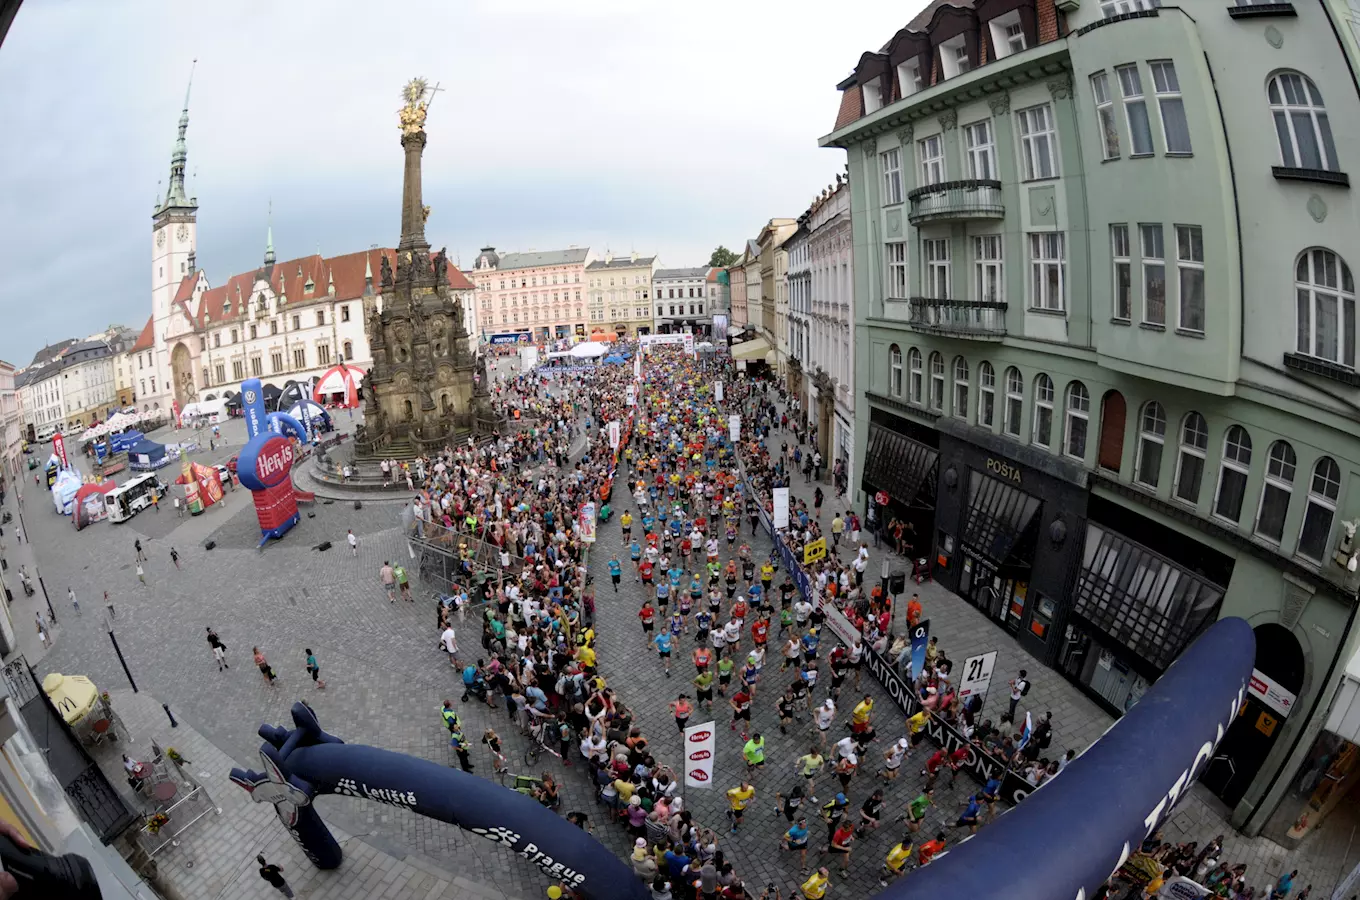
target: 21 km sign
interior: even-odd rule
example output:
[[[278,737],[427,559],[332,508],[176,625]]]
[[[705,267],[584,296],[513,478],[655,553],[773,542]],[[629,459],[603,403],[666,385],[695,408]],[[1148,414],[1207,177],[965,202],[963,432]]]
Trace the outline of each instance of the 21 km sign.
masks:
[[[960,698],[966,700],[974,694],[985,695],[989,687],[992,676],[997,655],[997,650],[985,654],[968,658],[964,663],[962,677],[960,683]]]

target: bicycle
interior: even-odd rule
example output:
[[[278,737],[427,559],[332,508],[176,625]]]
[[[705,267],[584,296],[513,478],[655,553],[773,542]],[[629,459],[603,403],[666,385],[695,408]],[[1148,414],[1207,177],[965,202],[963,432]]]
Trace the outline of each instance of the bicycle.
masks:
[[[559,760],[564,759],[559,751],[548,745],[549,735],[556,734],[555,728],[550,727],[555,718],[547,714],[535,712],[532,707],[528,710],[533,722],[531,729],[531,741],[524,755],[526,765],[533,767],[544,750]]]

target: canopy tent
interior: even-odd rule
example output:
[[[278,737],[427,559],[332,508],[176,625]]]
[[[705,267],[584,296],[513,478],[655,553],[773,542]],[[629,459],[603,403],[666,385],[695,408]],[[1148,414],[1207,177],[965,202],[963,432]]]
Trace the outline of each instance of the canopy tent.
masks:
[[[169,461],[166,455],[166,449],[164,445],[144,437],[142,440],[128,449],[129,467],[135,470],[148,471],[166,465]]]
[[[49,467],[49,476],[51,480],[50,488],[55,508],[58,513],[64,515],[71,514],[77,494],[83,485],[80,475],[74,469],[63,469],[52,473]]]
[[[364,370],[355,366],[341,363],[325,371],[317,380],[312,392],[312,398],[319,403],[335,402],[337,395],[339,405],[353,409],[359,406],[358,392],[366,374]]]
[[[331,416],[321,405],[312,400],[306,400],[307,413],[310,419],[313,434],[329,431],[333,429]],[[306,424],[303,415],[304,402],[296,402],[288,411],[288,415],[295,419],[300,423]]]
[[[261,389],[261,396],[265,404],[266,410],[272,408],[277,409],[277,403],[282,394],[282,390],[277,386],[273,384],[264,384]]]
[[[106,495],[117,487],[113,480],[109,479],[99,483],[87,483],[80,487],[74,496],[72,514],[72,520],[75,528],[79,530],[107,516]]]
[[[604,362],[608,364],[622,364],[626,362],[627,358],[625,355],[617,354],[615,353],[605,357]]]
[[[110,432],[117,432],[129,427],[137,424],[141,419],[140,414],[134,413],[120,412],[111,417],[105,424]]]
[[[226,400],[228,412],[239,412],[243,406],[243,402],[239,393],[232,393]]]
[[[284,410],[297,404],[304,399],[311,398],[312,379],[307,379],[301,382],[292,380],[285,383],[279,401],[279,410]]]
[[[758,337],[752,340],[739,343],[732,345],[731,354],[733,360],[751,360],[764,361],[771,348],[769,343],[766,339]]]
[[[604,342],[591,342],[579,343],[572,348],[568,352],[571,357],[581,359],[594,359],[602,357],[609,353],[610,349]]]

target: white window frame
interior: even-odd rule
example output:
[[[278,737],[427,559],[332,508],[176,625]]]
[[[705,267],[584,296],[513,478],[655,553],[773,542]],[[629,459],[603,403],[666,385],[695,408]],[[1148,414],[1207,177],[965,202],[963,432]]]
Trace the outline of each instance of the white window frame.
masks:
[[[917,141],[917,153],[919,164],[920,187],[943,183],[946,179],[945,159],[943,143],[943,135],[937,134],[929,136]]]
[[[999,180],[995,149],[994,130],[990,119],[986,119],[963,126],[965,150],[969,178],[980,180]]]
[[[894,344],[890,346],[890,383],[889,387],[891,396],[901,398],[904,387],[903,378],[903,364],[902,353],[899,345]]]
[[[977,424],[990,429],[994,428],[996,403],[996,380],[995,371],[990,362],[984,361],[979,365],[979,395],[977,417]]]
[[[1032,432],[1032,444],[1047,449],[1051,449],[1052,432],[1055,403],[1055,386],[1050,376],[1041,373],[1036,377],[1035,385],[1034,418]],[[1041,427],[1041,418],[1043,418],[1046,412],[1046,423]]]
[[[1121,98],[1125,115],[1125,124],[1129,134],[1130,150],[1130,158],[1147,157],[1156,154],[1152,136],[1152,129],[1139,67],[1135,62],[1114,67],[1115,72],[1120,85]],[[1143,140],[1147,143],[1145,148],[1140,145]]]
[[[1113,101],[1109,88],[1109,80],[1107,72],[1102,70],[1091,75],[1091,83],[1104,160],[1108,161],[1120,158],[1120,139],[1113,107]]]
[[[1267,95],[1280,153],[1281,166],[1291,168],[1316,168],[1326,171],[1339,171],[1338,158],[1329,119],[1322,96],[1312,79],[1298,71],[1284,70],[1274,74],[1268,82]],[[1309,148],[1300,145],[1300,126],[1305,124],[1308,130],[1306,134],[1318,156],[1319,166],[1307,165],[1302,151]]]
[[[1253,534],[1258,538],[1278,547],[1282,542],[1297,473],[1297,456],[1289,442],[1277,439],[1268,449],[1266,470],[1258,500],[1258,505],[1253,526]],[[1268,492],[1273,489],[1285,495],[1285,516],[1279,522],[1279,535],[1270,535],[1262,531],[1262,517]],[[1276,451],[1282,449],[1288,453],[1288,458],[1277,458]]]
[[[967,52],[966,35],[961,34],[939,45],[939,58],[941,65],[941,71],[945,79],[953,78],[967,73],[972,67]]]
[[[966,360],[962,355],[955,357],[951,367],[953,379],[953,415],[957,418],[968,421],[970,380],[971,372]]]
[[[1249,482],[1253,448],[1249,433],[1241,425],[1231,425],[1224,435],[1220,465],[1211,513],[1214,518],[1237,525],[1240,520],[1242,511],[1240,507],[1235,518],[1224,515],[1219,510],[1223,497],[1223,489],[1226,482],[1226,474],[1230,471],[1241,476],[1244,482],[1241,502],[1245,503],[1246,487]],[[1240,441],[1230,442],[1230,438],[1239,434],[1245,438],[1245,444]],[[1245,452],[1247,462],[1242,462],[1238,457]],[[1236,447],[1234,456],[1229,455],[1230,446]]]
[[[1207,288],[1205,276],[1203,235],[1201,226],[1176,225],[1177,255],[1177,328],[1181,331],[1197,334],[1205,333],[1207,310]],[[1196,281],[1198,285],[1198,324],[1194,323],[1195,302],[1186,299],[1193,296]]]
[[[1003,249],[1003,237],[999,234],[973,236],[975,266],[974,297],[978,302],[1001,303],[1005,302],[1005,293]]]
[[[1090,410],[1091,406],[1089,390],[1079,381],[1072,381],[1065,391],[1065,409],[1063,433],[1063,454],[1073,459],[1084,460],[1089,449],[1090,427]],[[1082,434],[1080,453],[1073,452],[1073,442],[1076,432],[1073,426],[1078,419],[1085,424]]]
[[[1118,223],[1110,225],[1112,262],[1112,319],[1126,324],[1131,322],[1132,293],[1131,272],[1131,252],[1129,226],[1125,223]]]
[[[1154,60],[1147,62],[1153,79],[1154,91],[1157,98],[1165,156],[1188,156],[1193,154],[1193,142],[1190,135],[1189,124],[1182,94],[1174,64],[1171,60]],[[1183,126],[1185,146],[1172,147],[1172,131],[1167,122],[1177,122]]]
[[[1341,255],[1322,247],[1311,247],[1301,253],[1295,264],[1296,326],[1296,351],[1301,354],[1355,369],[1356,319],[1356,292],[1351,272]],[[1326,352],[1318,326],[1320,312],[1329,303],[1334,305],[1335,353]]]
[[[1164,229],[1161,223],[1139,223],[1141,288],[1142,302],[1141,321],[1145,324],[1165,327],[1167,298],[1166,261],[1164,241]],[[1153,279],[1160,273],[1161,292],[1160,303],[1160,318],[1157,318],[1152,305],[1154,301],[1155,285]]]
[[[865,115],[870,115],[883,107],[881,76],[871,79],[863,85],[861,90]]]
[[[895,299],[906,299],[909,293],[907,246],[905,242],[886,242],[885,247],[887,284],[885,288],[887,297]]]
[[[924,397],[924,386],[923,363],[921,353],[916,347],[909,349],[907,356],[908,364],[908,378],[909,402],[919,405],[923,405]]]
[[[1061,173],[1058,156],[1056,127],[1051,104],[1042,104],[1015,112],[1019,135],[1021,156],[1021,180],[1030,181],[1057,178]]]
[[[1024,377],[1016,367],[1009,367],[1006,372],[1006,403],[1003,413],[1003,419],[1002,428],[1004,433],[1016,439],[1021,439],[1024,411]]]
[[[929,356],[930,378],[928,404],[929,408],[938,411],[942,411],[945,398],[945,392],[946,372],[943,357],[939,352],[934,352]]]
[[[1329,457],[1322,457],[1315,463],[1310,475],[1309,490],[1301,522],[1295,555],[1320,565],[1327,556],[1331,545],[1331,533],[1335,523],[1343,475],[1337,463]],[[1318,515],[1327,515],[1328,521],[1319,554],[1315,557],[1310,555],[1303,546],[1303,537],[1316,507]],[[1324,465],[1331,467],[1324,473]]]
[[[950,242],[949,238],[933,239],[922,238],[923,277],[922,296],[934,299],[950,299],[952,285],[950,255]]]
[[[879,161],[882,174],[883,192],[882,205],[887,206],[901,204],[903,200],[903,187],[901,173],[901,148],[891,148],[879,154]]]
[[[897,67],[900,95],[904,98],[924,90],[925,86],[918,60],[912,59],[900,63]]]
[[[1154,9],[1161,6],[1160,0],[1101,0],[1100,5],[1103,17],[1108,18],[1129,13]]]
[[[1165,461],[1165,451],[1167,420],[1164,408],[1156,401],[1150,401],[1144,404],[1139,416],[1139,440],[1133,475],[1135,483],[1154,490],[1159,487],[1161,469]],[[1150,480],[1143,478],[1143,464],[1150,446],[1156,446],[1158,450],[1158,465],[1152,473]]]
[[[1065,241],[1063,232],[1035,232],[1029,234],[1031,276],[1030,281],[1030,309],[1052,312],[1065,312]],[[1052,282],[1050,276],[1056,272],[1056,297],[1051,295]]]

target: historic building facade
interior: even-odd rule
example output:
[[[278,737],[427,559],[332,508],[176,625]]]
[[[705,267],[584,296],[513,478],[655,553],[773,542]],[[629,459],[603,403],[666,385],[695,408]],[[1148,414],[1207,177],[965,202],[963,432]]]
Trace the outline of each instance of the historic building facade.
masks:
[[[857,500],[887,499],[882,515],[912,522],[915,548],[942,584],[964,596],[1031,652],[1117,714],[1130,707],[1203,628],[1220,616],[1242,616],[1256,628],[1258,669],[1251,696],[1200,781],[1230,807],[1235,826],[1284,841],[1293,816],[1284,798],[1309,755],[1358,641],[1354,523],[1360,515],[1360,376],[1357,372],[1354,264],[1360,218],[1347,175],[1360,164],[1360,104],[1352,68],[1326,4],[1223,5],[1190,11],[1142,0],[1077,4],[1047,0],[933,3],[877,52],[865,53],[845,82],[836,127],[821,143],[848,150],[854,286]]]
[[[657,257],[641,257],[635,253],[625,256],[611,256],[606,253],[605,257],[590,262],[585,266],[589,304],[590,325],[592,331],[611,331],[620,335],[634,336],[651,333],[653,329],[652,302],[653,278],[657,265]]]
[[[498,344],[522,340],[540,342],[586,336],[587,330],[584,271],[590,256],[589,248],[572,247],[565,250],[498,254],[493,246],[482,249],[473,266],[472,279],[475,285],[482,341]]]
[[[653,324],[656,333],[665,333],[689,331],[698,334],[707,334],[712,322],[713,302],[716,296],[716,281],[713,285],[710,297],[710,270],[707,266],[673,269],[657,269],[653,275],[653,284],[655,313]]]

